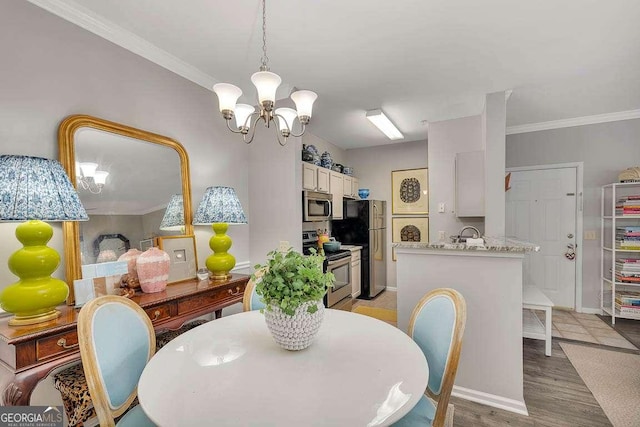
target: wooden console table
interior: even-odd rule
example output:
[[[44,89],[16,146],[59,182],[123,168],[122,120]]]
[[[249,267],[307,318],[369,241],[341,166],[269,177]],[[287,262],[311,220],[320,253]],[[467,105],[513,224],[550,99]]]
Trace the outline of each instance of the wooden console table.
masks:
[[[2,398],[4,406],[29,405],[31,395],[38,382],[51,373],[54,369],[80,359],[77,335],[77,317],[79,309],[69,306],[60,306],[61,316],[52,321],[35,325],[21,326],[8,326],[8,318],[0,319],[0,366],[7,371],[9,379],[3,389]],[[144,293],[137,294],[130,299],[141,305],[148,314],[157,332],[179,329],[185,322],[214,311],[216,319],[221,317],[223,308],[242,301],[243,293],[249,279],[249,275],[233,274],[232,278],[223,282],[202,282],[192,280],[170,285],[162,292],[148,294]]]

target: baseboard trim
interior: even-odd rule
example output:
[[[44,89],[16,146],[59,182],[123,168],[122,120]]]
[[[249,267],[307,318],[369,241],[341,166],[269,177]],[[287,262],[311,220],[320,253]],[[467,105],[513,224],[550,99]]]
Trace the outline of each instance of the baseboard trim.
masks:
[[[396,292],[397,292],[397,287],[393,287],[387,286],[386,289],[387,291]]]
[[[527,416],[529,415],[526,406],[525,402],[490,394],[454,385],[451,395],[456,397],[504,410]]]

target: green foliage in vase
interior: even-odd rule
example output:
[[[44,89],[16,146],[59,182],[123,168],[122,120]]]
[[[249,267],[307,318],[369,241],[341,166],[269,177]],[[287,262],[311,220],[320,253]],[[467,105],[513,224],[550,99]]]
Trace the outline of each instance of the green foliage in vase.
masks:
[[[288,315],[293,316],[297,308],[305,302],[321,300],[335,279],[333,273],[323,273],[323,265],[324,257],[312,249],[311,255],[305,256],[289,248],[285,253],[276,250],[269,252],[266,265],[255,265],[256,274],[252,275],[252,279],[256,284],[256,292],[269,309],[273,306],[277,306]],[[306,310],[310,313],[317,312],[317,305],[312,305]]]

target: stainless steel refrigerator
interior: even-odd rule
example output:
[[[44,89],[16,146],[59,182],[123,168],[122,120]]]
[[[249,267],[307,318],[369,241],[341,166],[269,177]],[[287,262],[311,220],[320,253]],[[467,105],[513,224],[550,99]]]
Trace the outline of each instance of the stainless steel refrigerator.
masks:
[[[344,200],[344,219],[332,221],[332,233],[335,238],[343,243],[363,246],[361,257],[361,293],[360,298],[367,299],[373,298],[386,288],[386,260],[385,256],[386,242],[386,202],[378,200]]]

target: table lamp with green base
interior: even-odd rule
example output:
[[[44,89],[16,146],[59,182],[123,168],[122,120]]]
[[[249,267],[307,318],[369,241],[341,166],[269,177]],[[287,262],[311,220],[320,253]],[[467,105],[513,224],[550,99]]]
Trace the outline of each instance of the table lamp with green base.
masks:
[[[16,237],[25,246],[11,255],[8,263],[10,271],[19,277],[19,281],[4,288],[0,294],[0,306],[6,311],[15,315],[9,321],[9,325],[15,326],[36,324],[56,319],[60,313],[55,308],[66,300],[69,292],[68,285],[63,281],[50,276],[60,264],[60,256],[56,251],[46,245],[53,235],[53,228],[44,221],[67,221],[88,220],[88,216],[80,201],[77,193],[60,163],[55,160],[36,157],[13,155],[1,155],[0,160],[0,221],[27,221],[16,228]]]
[[[226,280],[231,277],[230,272],[234,267],[236,262],[234,256],[228,253],[233,241],[226,233],[229,224],[246,224],[247,221],[238,198],[232,187],[208,187],[199,205],[193,221],[194,225],[211,224],[215,234],[210,238],[209,245],[214,253],[207,258],[206,265],[212,280]]]

